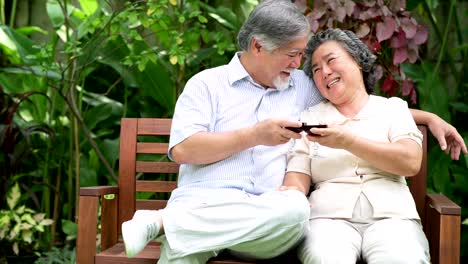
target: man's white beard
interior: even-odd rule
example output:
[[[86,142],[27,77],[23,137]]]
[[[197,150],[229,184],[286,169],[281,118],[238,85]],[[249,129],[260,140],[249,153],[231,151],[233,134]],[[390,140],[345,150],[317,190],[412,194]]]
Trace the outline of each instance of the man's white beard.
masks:
[[[280,91],[283,90],[287,89],[289,86],[289,82],[290,78],[282,79],[280,75],[276,76],[274,80],[273,79],[273,84],[276,89]]]

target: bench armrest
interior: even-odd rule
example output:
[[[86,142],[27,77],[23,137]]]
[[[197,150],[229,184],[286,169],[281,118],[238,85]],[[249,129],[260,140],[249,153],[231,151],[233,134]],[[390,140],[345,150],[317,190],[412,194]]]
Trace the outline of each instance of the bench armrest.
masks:
[[[440,194],[426,194],[424,230],[428,238],[431,251],[431,263],[459,263],[460,259],[461,208],[445,196]]]
[[[80,196],[101,196],[109,194],[118,194],[118,187],[116,186],[94,186],[92,187],[81,187],[80,190]]]
[[[456,204],[448,198],[446,196],[439,194],[427,194],[427,205],[435,209],[439,214],[444,215],[461,215],[461,207]]]
[[[115,186],[98,186],[94,187],[84,187],[80,188],[80,194],[78,204],[78,229],[76,249],[76,264],[82,264],[94,263],[94,256],[96,256],[98,212],[99,202],[101,202],[101,250],[104,250],[117,242],[118,238],[118,227],[117,223],[118,207],[118,192],[119,188]],[[112,196],[105,197],[110,194]]]

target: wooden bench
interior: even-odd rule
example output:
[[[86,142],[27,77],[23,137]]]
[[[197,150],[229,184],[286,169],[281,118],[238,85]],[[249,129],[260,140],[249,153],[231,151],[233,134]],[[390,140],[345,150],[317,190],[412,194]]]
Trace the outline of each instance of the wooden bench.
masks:
[[[155,242],[150,243],[142,252],[132,259],[126,258],[123,244],[121,240],[121,223],[131,218],[137,209],[160,209],[165,207],[170,192],[177,186],[175,181],[179,166],[167,159],[168,138],[172,119],[141,118],[122,118],[121,123],[120,154],[119,169],[119,181],[117,186],[84,187],[80,189],[79,203],[78,232],[76,251],[76,260],[78,264],[103,263],[156,263],[160,253],[159,245]],[[461,208],[446,197],[439,194],[426,194],[426,182],[427,166],[426,162],[427,146],[427,128],[419,125],[425,139],[423,143],[424,153],[422,168],[417,176],[410,178],[410,187],[423,223],[424,229],[430,244],[432,263],[440,263],[444,264],[459,263],[460,249]],[[231,257],[222,255],[208,262],[212,264],[227,264],[254,263],[239,260]],[[257,263],[298,263],[293,250],[286,255],[270,261],[263,261]],[[99,244],[98,235],[98,213],[99,205],[101,206],[100,221],[101,227]],[[148,154],[156,154],[156,156],[148,159]],[[149,195],[156,197],[156,199],[146,199]]]

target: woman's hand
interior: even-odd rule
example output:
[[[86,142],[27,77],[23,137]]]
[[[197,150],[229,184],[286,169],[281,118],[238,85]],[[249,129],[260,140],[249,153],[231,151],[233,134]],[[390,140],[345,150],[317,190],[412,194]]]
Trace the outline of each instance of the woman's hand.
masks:
[[[356,136],[345,127],[343,124],[337,125],[330,125],[326,128],[311,128],[311,132],[320,136],[313,136],[307,135],[307,138],[311,141],[316,142],[324,146],[331,147],[329,148],[348,149],[352,145],[355,140]]]
[[[330,127],[321,129],[313,128],[311,131],[322,136],[308,136],[309,140],[331,148],[337,148],[346,150],[360,158],[372,164],[376,167],[384,171],[403,176],[413,176],[419,171],[422,157],[422,150],[418,143],[412,139],[406,138],[393,142],[379,142],[360,137],[354,134],[342,125],[331,125]]]
[[[427,123],[428,127],[433,135],[438,141],[441,148],[444,151],[448,154],[450,154],[452,160],[458,160],[460,155],[461,150],[466,155],[468,152],[467,148],[463,139],[455,127],[454,127],[438,116],[434,114],[431,119]]]

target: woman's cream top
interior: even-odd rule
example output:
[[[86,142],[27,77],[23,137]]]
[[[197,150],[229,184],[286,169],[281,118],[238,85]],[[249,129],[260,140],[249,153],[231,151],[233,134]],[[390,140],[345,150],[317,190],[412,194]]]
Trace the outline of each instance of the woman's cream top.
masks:
[[[374,212],[373,218],[390,217],[413,219],[419,219],[415,204],[404,177],[383,171],[345,150],[326,147],[310,141],[304,135],[301,139],[295,140],[294,145],[288,155],[287,171],[293,171],[303,173],[311,176],[314,189],[309,198],[311,205],[311,218],[351,218],[354,207],[361,193],[365,195],[371,204]],[[301,113],[301,121],[310,124],[342,124],[357,135],[377,142],[394,142],[407,137],[422,145],[422,136],[413,119],[406,102],[398,98],[387,98],[371,95],[367,103],[354,118],[345,118],[330,102],[323,102]]]

